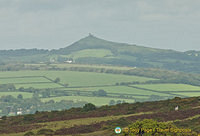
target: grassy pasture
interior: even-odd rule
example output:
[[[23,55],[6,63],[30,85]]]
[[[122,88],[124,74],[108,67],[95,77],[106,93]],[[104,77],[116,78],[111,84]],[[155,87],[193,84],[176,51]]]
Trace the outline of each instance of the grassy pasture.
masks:
[[[109,55],[109,56],[112,55],[113,55],[110,50],[102,49],[87,49],[83,50],[72,53],[71,54],[66,56],[67,58],[71,58],[75,59],[85,57],[95,57],[100,58],[105,57]]]
[[[45,75],[53,79],[56,77],[58,77],[61,79],[61,83],[68,83],[70,87],[71,86],[91,86],[108,85],[113,85],[118,82],[124,82],[141,81],[145,81],[152,80],[154,79],[142,77],[136,76],[118,75],[114,74],[96,73],[85,72],[67,71],[46,71]]]
[[[101,89],[102,89],[108,93],[124,94],[131,94],[135,95],[133,94],[140,95],[155,95],[164,96],[168,96],[168,94],[162,93],[153,92],[140,89],[133,88],[125,86],[111,86],[107,87],[94,87],[80,88],[76,88],[62,89],[65,90],[73,90],[88,91],[97,91]]]
[[[10,77],[14,77],[12,78],[27,76],[44,76],[40,73],[42,73],[42,71],[30,71],[32,70],[28,71],[23,70],[21,71],[1,71],[0,74],[0,78],[4,78],[7,77],[5,78]]]
[[[46,82],[51,82],[45,78],[41,77],[9,77],[7,78],[3,77],[5,78],[0,78],[0,84],[13,84],[18,83],[16,84],[21,83],[31,83]]]
[[[52,88],[56,88],[63,87],[61,85],[54,83],[50,83],[52,82],[48,83],[38,83],[34,84],[36,83],[32,84],[34,83],[28,84],[22,84],[24,83],[20,84],[15,84],[15,86],[17,89],[21,87],[27,88],[32,87],[38,89]]]
[[[0,77],[9,77],[28,76],[45,76],[49,78],[54,79],[58,77],[61,79],[61,83],[66,83],[70,85],[68,86],[90,86],[109,85],[113,85],[118,82],[118,83],[123,82],[142,81],[142,82],[155,79],[149,78],[136,76],[120,75],[113,74],[99,73],[86,72],[68,71],[13,71],[9,72],[0,72]],[[32,87],[36,86],[35,85],[34,83]]]
[[[31,87],[39,89],[50,88],[60,88],[64,86],[53,82],[41,76],[45,76],[53,80],[59,77],[62,84],[67,84],[71,87],[75,88],[64,88],[61,90],[68,90],[91,91],[97,91],[101,89],[105,90],[108,93],[119,94],[130,94],[136,98],[148,98],[148,96],[153,95],[165,96],[169,96],[171,94],[166,94],[161,92],[170,92],[174,94],[180,95],[191,96],[199,96],[199,93],[188,93],[191,91],[199,91],[200,87],[196,86],[189,85],[183,84],[147,84],[131,85],[137,87],[147,89],[158,91],[161,93],[157,92],[149,91],[141,89],[132,88],[127,86],[113,86],[117,83],[124,82],[129,82],[138,81],[143,82],[151,80],[157,80],[150,78],[135,76],[121,75],[114,74],[100,73],[89,72],[69,71],[45,71],[40,70],[36,71],[12,71],[0,72],[0,84],[13,83],[18,88],[22,87],[27,88]],[[71,100],[78,99],[76,100],[88,101],[98,105],[108,104],[110,100],[115,98],[109,98],[77,96],[73,96],[69,97],[61,97],[49,98],[54,100],[59,101],[63,99],[67,99]],[[173,91],[188,91],[189,92],[180,93],[177,92],[173,93]],[[62,65],[72,65],[70,64],[59,64]],[[148,95],[146,96],[137,96],[139,95]],[[105,86],[110,85],[112,86]]]
[[[143,84],[141,85],[133,85],[133,86],[141,88],[149,89],[157,91],[200,91],[200,87],[199,86],[195,86],[184,84]]]
[[[76,102],[77,101],[86,101],[86,102],[95,104],[97,106],[108,105],[110,101],[111,100],[115,100],[115,101],[119,100],[123,101],[124,100],[126,102],[130,103],[134,103],[134,100],[132,99],[124,99],[118,98],[120,99],[116,98],[100,97],[95,97],[79,96],[63,96],[61,97],[56,97],[46,98],[40,99],[44,102],[51,100],[57,101],[66,100],[72,100]]]
[[[190,97],[193,97],[200,96],[200,92],[181,92],[179,93],[176,92],[172,94],[182,95]]]

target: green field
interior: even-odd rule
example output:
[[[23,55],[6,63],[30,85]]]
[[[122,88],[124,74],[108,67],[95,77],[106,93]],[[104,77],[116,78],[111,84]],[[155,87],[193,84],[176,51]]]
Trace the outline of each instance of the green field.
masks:
[[[46,82],[51,82],[45,78],[41,77],[9,77],[7,78],[3,77],[5,78],[0,78],[0,84],[11,84],[26,83],[31,83]]]
[[[104,105],[108,105],[110,101],[111,100],[115,100],[115,101],[119,100],[123,101],[124,100],[125,102],[134,103],[134,100],[132,99],[121,99],[115,98],[99,97],[95,97],[79,96],[65,96],[61,97],[57,97],[47,98],[43,98],[42,101],[45,102],[51,100],[57,101],[66,100],[72,100],[76,102],[79,101],[85,101],[91,103],[92,103],[98,106]]]
[[[172,94],[187,96],[188,97],[193,97],[200,96],[200,91],[198,92],[183,92],[178,93],[176,92]]]
[[[110,50],[100,49],[85,49],[87,50],[83,50],[75,52],[74,52],[71,54],[65,57],[70,58],[71,58],[75,59],[85,57],[93,57],[100,58],[113,55],[111,51]]]
[[[200,91],[200,87],[199,86],[195,86],[184,84],[144,84],[140,85],[133,85],[133,86],[141,88],[149,89],[157,91],[173,91],[171,92],[176,91]]]
[[[21,87],[27,88],[32,87],[38,89],[52,88],[56,88],[63,87],[61,85],[54,83],[50,83],[52,82],[48,83],[38,83],[34,84],[36,83],[32,84],[34,83],[28,84],[22,84],[24,83],[20,84],[15,84],[15,87],[18,89]]]
[[[86,72],[68,71],[14,71],[10,72],[0,72],[0,77],[9,77],[28,76],[47,76],[48,78],[55,79],[58,77],[61,79],[61,83],[65,84],[66,83],[70,85],[68,86],[96,86],[103,85],[101,86],[108,85],[113,85],[116,83],[125,82],[142,81],[142,82],[155,79],[149,78],[136,76],[120,75],[112,74],[98,73]],[[34,83],[32,87],[34,87],[36,86]]]
[[[32,93],[24,92],[0,92],[0,97],[10,95],[16,98],[18,98],[16,97],[20,94],[23,95],[23,98],[31,98],[33,94]]]
[[[141,81],[145,82],[143,81],[154,80],[150,78],[149,78],[134,76],[118,75],[114,74],[96,73],[84,72],[66,71],[47,71],[46,72],[42,73],[49,77],[53,79],[54,79],[57,77],[59,77],[61,79],[61,83],[68,83],[70,87],[71,86],[91,86],[108,85],[114,85],[115,83],[124,82]]]
[[[115,83],[127,82],[131,82],[138,81],[143,82],[151,80],[158,80],[156,79],[136,76],[132,76],[117,74],[98,73],[92,72],[67,71],[45,71],[39,70],[37,71],[14,71],[0,72],[0,84],[4,84],[13,83],[17,89],[21,87],[27,88],[32,87],[37,89],[54,88],[57,90],[76,91],[82,91],[87,93],[87,91],[97,91],[101,89],[108,93],[108,97],[97,97],[75,96],[68,96],[58,97],[46,98],[42,100],[44,101],[54,99],[55,101],[59,101],[63,99],[84,101],[91,102],[97,105],[103,105],[108,104],[111,99],[119,100],[116,96],[124,95],[129,96],[129,95],[134,98],[147,99],[152,95],[162,96],[167,98],[169,96],[195,96],[200,95],[198,92],[192,93],[188,92],[191,91],[196,91],[200,90],[200,87],[196,86],[189,85],[183,84],[145,84],[131,85],[134,87],[124,86],[116,86]],[[52,82],[57,78],[60,78],[60,84]],[[127,102],[134,102],[134,100],[126,99]],[[176,92],[178,91],[189,91],[182,93]],[[68,84],[68,87],[64,87],[63,84]],[[24,93],[24,98],[27,98]],[[27,97],[31,97],[32,95],[27,96]],[[133,88],[137,86],[139,88]],[[15,97],[18,95],[16,93]],[[151,90],[144,90],[149,89]]]
[[[32,87],[37,89],[54,88],[63,88],[63,90],[69,90],[92,91],[97,91],[101,89],[103,89],[109,93],[114,93],[111,98],[109,94],[109,97],[91,97],[81,96],[59,97],[54,97],[45,99],[43,100],[54,99],[55,101],[59,101],[63,99],[83,101],[85,101],[93,103],[99,106],[104,105],[109,103],[111,99],[116,100],[122,100],[124,99],[112,98],[116,94],[130,94],[134,95],[135,94],[134,98],[142,98],[144,99],[149,97],[147,96],[137,96],[140,95],[153,95],[151,94],[158,95],[166,95],[164,94],[151,92],[147,92],[143,90],[139,89],[132,88],[124,86],[112,86],[106,87],[106,85],[115,85],[116,83],[125,82],[129,82],[140,81],[142,82],[151,80],[155,80],[155,79],[136,76],[121,75],[113,74],[99,73],[89,72],[67,71],[12,71],[8,72],[0,72],[0,80],[2,84],[11,83],[13,83],[17,89],[21,87],[27,88]],[[56,83],[53,82],[57,77],[60,78],[60,82],[61,84]],[[63,84],[67,84],[71,87],[75,87],[74,88],[64,88]],[[134,102],[134,100],[127,99],[124,101],[129,102]]]
[[[93,87],[81,88],[77,88],[61,89],[62,90],[73,90],[88,91],[97,91],[101,89],[107,92],[108,93],[124,94],[130,94],[135,95],[133,94],[140,95],[149,95],[147,96],[152,95],[167,96],[169,95],[161,92],[162,93],[160,93],[148,91],[140,89],[138,89],[126,86],[110,86],[108,87]]]

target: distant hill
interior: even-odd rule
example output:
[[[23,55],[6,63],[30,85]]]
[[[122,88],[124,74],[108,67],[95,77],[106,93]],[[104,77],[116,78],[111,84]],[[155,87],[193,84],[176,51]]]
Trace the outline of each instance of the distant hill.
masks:
[[[100,64],[109,65],[124,66],[152,68],[158,68],[171,70],[175,70],[187,72],[200,73],[200,51],[190,51],[182,52],[171,50],[159,49],[151,48],[123,43],[118,43],[104,40],[96,37],[90,34],[90,35],[76,42],[69,46],[55,50],[47,51],[49,50],[39,50],[35,49],[27,50],[24,49],[20,50],[16,50],[0,51],[0,58],[1,56],[0,62],[4,63],[9,62],[14,62],[37,63],[61,63],[68,62],[84,64]]]

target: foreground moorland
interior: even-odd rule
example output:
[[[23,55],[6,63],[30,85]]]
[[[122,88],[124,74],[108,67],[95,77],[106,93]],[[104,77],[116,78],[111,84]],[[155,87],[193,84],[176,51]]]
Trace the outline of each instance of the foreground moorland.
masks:
[[[68,110],[47,112],[37,112],[34,114],[30,114],[21,116],[9,117],[3,117],[0,123],[0,131],[1,135],[6,136],[21,136],[30,134],[41,135],[76,135],[80,134],[86,136],[93,136],[104,135],[106,136],[115,135],[114,130],[115,127],[134,127],[134,125],[129,125],[137,121],[145,119],[151,119],[160,122],[165,122],[169,126],[173,127],[177,129],[183,129],[191,131],[181,135],[187,135],[196,136],[200,131],[200,97],[186,98],[182,99],[178,97],[170,100],[159,101],[153,102],[146,102],[142,103],[138,102],[134,104],[130,104],[126,103],[110,106],[104,106],[97,108],[92,104],[87,104],[82,108],[73,108]],[[179,106],[179,110],[174,110],[175,106]],[[124,134],[118,134],[121,135],[126,135]],[[145,121],[149,122],[148,120]]]

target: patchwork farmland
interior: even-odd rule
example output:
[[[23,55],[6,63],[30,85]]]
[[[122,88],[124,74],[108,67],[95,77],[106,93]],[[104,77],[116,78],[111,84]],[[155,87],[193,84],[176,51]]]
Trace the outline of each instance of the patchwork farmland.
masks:
[[[159,79],[140,76],[117,74],[107,73],[89,72],[64,70],[60,71],[56,70],[23,70],[21,71],[10,71],[0,72],[0,85],[13,84],[18,91],[1,92],[0,96],[11,95],[15,97],[20,94],[24,96],[24,98],[30,98],[34,93],[20,92],[20,90],[29,88],[33,88],[41,90],[51,89],[59,92],[65,92],[69,94],[69,96],[61,96],[51,95],[47,98],[41,98],[42,102],[46,102],[50,100],[59,101],[65,100],[74,101],[81,101],[90,102],[95,104],[99,106],[109,104],[109,100],[129,102],[142,101],[154,99],[166,99],[171,98],[176,96],[185,97],[200,95],[200,87],[192,85],[170,83],[164,84],[159,83],[149,84],[145,82],[151,81],[160,80]],[[66,64],[53,64],[54,67],[65,68],[76,67],[80,68],[85,67],[96,68],[98,67],[106,69],[121,70],[130,70],[134,68],[128,67],[102,66],[73,64],[72,65]],[[92,96],[93,92],[97,92],[99,90],[104,90],[107,94],[104,96]],[[34,66],[40,67],[44,67],[46,65],[39,65],[35,64]],[[58,82],[55,82],[56,78],[60,78]],[[133,84],[120,84],[122,83],[135,83]]]

